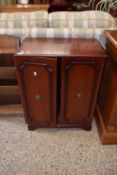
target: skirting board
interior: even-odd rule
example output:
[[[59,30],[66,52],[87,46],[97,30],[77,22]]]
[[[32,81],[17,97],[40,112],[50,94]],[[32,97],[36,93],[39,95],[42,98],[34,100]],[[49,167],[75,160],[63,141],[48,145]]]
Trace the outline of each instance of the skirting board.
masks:
[[[100,138],[102,144],[117,144],[117,132],[113,132],[107,131],[105,124],[103,120],[103,116],[102,116],[98,105],[97,103],[95,113],[95,117],[97,125],[98,131]]]

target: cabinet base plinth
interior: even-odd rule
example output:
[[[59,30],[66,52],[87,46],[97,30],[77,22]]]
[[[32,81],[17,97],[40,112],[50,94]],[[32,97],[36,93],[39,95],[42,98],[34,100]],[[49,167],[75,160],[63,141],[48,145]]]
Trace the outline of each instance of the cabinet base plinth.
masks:
[[[102,144],[117,144],[117,133],[113,132],[111,132],[107,131],[105,124],[103,120],[103,116],[102,116],[98,105],[96,105],[96,107],[95,116],[98,130],[100,138]]]
[[[40,125],[28,124],[28,130],[31,131],[41,128],[77,128],[82,129],[86,131],[91,131],[92,127],[92,124],[79,124],[75,125],[69,124],[70,125],[63,124],[59,124],[56,126],[45,126],[41,125],[43,126]]]
[[[39,127],[32,125],[28,125],[28,129],[29,131],[33,131],[37,129]]]
[[[90,122],[78,121],[80,122],[75,124],[71,123],[67,123],[67,124],[65,123],[61,123],[57,124],[57,128],[79,128],[80,130],[80,128],[87,131],[91,131],[92,127],[92,122]]]

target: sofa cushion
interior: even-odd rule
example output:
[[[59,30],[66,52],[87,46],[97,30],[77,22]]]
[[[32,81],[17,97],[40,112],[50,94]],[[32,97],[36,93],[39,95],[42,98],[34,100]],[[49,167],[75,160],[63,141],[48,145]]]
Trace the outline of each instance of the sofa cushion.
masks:
[[[117,24],[116,23],[114,19],[111,15],[106,12],[98,11],[82,11],[78,12],[54,12],[50,14],[49,15],[49,27],[54,27],[54,28],[58,27],[62,28],[60,27],[81,28],[86,28],[84,27],[91,28],[104,28],[113,27]]]
[[[43,28],[48,26],[48,13],[45,11],[35,11],[33,12],[23,12],[7,13],[0,13],[0,28],[24,28],[29,27],[27,28],[36,27]]]

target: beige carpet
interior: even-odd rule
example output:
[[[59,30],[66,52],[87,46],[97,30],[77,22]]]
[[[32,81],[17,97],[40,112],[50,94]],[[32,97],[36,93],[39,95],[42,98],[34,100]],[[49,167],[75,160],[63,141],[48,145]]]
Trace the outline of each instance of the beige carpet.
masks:
[[[24,119],[18,116],[11,117],[11,118],[0,116],[0,175],[117,175],[117,145],[107,145],[101,146],[96,127],[95,122],[93,122],[93,129],[89,132],[78,129],[39,129],[35,131],[28,131],[25,122],[24,124]]]

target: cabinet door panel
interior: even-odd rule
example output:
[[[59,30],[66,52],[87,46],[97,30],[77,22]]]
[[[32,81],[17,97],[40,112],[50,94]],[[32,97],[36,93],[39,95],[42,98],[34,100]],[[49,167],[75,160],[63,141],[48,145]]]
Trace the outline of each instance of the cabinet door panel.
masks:
[[[97,66],[95,62],[93,61],[90,62],[86,61],[72,61],[66,62],[64,59],[62,62],[62,75],[63,73],[62,82],[62,91],[61,106],[60,123],[69,123],[73,124],[87,120],[91,119],[90,118],[92,108],[91,105],[93,102],[94,93],[95,89],[95,85],[97,78],[97,74],[96,69],[97,71]]]
[[[45,126],[55,125],[56,121],[56,60],[43,61],[39,62],[39,58],[38,61],[31,62],[27,61],[25,61],[19,66],[20,72],[20,78],[22,79],[23,89],[22,91],[25,92],[25,100],[23,100],[27,103],[25,105],[27,109],[28,113],[28,123],[30,122],[36,125]]]
[[[117,80],[116,82],[117,76],[117,65],[114,59],[109,59],[108,57],[108,59],[105,66],[104,75],[101,87],[100,92],[98,103],[101,113],[102,117],[103,115],[103,120],[105,123],[106,126],[107,124],[108,131],[117,130],[117,98]],[[110,51],[109,49],[108,47],[108,51]],[[109,55],[110,57],[111,58],[111,55]],[[112,53],[114,52],[109,52]]]

